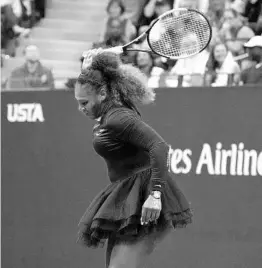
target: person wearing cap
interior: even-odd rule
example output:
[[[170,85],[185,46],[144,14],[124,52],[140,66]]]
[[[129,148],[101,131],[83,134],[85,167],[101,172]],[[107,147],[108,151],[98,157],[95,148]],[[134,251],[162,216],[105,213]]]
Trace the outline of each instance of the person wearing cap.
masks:
[[[238,13],[235,9],[231,8],[224,10],[224,21],[222,27],[219,31],[219,32],[221,39],[225,41],[229,49],[233,54],[233,56],[237,56],[240,55],[244,53],[244,44],[251,38],[255,35],[254,31],[245,23],[245,21],[240,13]]]
[[[25,63],[21,66],[13,70],[10,77],[9,81],[9,85],[10,89],[14,89],[14,90],[18,89],[23,90],[31,88],[35,88],[54,89],[54,80],[53,76],[52,71],[47,68],[41,64],[40,59],[40,53],[38,47],[30,45],[25,48],[24,54],[25,56]]]
[[[262,36],[253,36],[248,42],[244,44],[245,49],[246,48],[250,58],[254,63],[252,66],[242,71],[241,76],[241,81],[243,85],[262,85]]]

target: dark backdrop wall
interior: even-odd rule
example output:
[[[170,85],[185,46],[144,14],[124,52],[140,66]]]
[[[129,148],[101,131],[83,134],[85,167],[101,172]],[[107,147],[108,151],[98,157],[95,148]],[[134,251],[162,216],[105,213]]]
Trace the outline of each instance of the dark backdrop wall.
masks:
[[[259,88],[185,88],[181,89],[157,89],[157,103],[142,109],[144,119],[156,129],[177,152],[172,161],[172,170],[177,173],[174,177],[191,202],[195,214],[194,223],[185,229],[174,232],[157,250],[148,267],[225,268],[261,268],[262,258],[262,153],[262,110],[261,106],[262,92]],[[7,92],[2,94],[2,268],[39,268],[104,267],[104,249],[98,250],[83,248],[76,243],[77,223],[94,195],[108,184],[106,169],[104,162],[93,150],[91,142],[93,122],[79,113],[72,92]],[[222,149],[234,155],[234,145],[238,147],[239,168],[235,167],[229,157],[222,168],[219,161]],[[217,162],[217,167],[212,176],[212,170]],[[223,167],[225,175],[215,175],[222,172]],[[184,174],[180,171],[187,167]],[[246,171],[243,175],[244,163]]]

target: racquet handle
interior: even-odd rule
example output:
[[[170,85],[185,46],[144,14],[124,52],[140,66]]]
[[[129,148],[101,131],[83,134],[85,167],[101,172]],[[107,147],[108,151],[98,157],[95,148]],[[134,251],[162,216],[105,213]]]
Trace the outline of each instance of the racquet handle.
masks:
[[[122,54],[123,52],[123,47],[121,46],[115,46],[117,47],[108,48],[103,51],[110,52],[117,54]]]

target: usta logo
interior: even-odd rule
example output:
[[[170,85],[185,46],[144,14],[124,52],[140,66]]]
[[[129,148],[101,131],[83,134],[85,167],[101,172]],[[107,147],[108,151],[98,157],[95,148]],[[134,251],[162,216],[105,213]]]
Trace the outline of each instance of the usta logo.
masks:
[[[42,105],[38,103],[23,103],[21,104],[7,104],[7,120],[10,122],[44,122],[45,118],[44,120]]]

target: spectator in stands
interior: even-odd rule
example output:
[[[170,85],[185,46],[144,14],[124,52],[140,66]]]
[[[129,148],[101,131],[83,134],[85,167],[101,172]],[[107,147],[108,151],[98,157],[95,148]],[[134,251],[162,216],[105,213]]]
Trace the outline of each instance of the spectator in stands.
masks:
[[[40,20],[45,17],[46,5],[46,0],[35,0],[34,1],[33,0],[34,4],[36,19],[39,20]]]
[[[262,2],[258,0],[248,0],[245,7],[243,14],[243,16],[247,18],[249,23],[257,23],[260,15],[261,13],[262,6]]]
[[[222,20],[224,13],[225,8],[225,4],[224,1],[210,1],[207,13],[206,14],[206,15],[210,22],[212,26],[217,28],[220,29],[223,23],[223,20]]]
[[[149,25],[141,25],[140,27],[139,25],[137,32],[137,36],[139,36],[145,32],[147,29],[148,31]],[[145,38],[140,39],[136,44],[143,46],[147,46],[148,44],[146,36],[143,37]]]
[[[200,1],[198,0],[191,1],[179,0],[174,0],[174,7],[175,9],[180,8],[191,8],[195,9],[200,10],[199,7],[200,6],[199,3]],[[206,2],[205,0],[201,0],[201,3],[202,2]],[[207,3],[203,3],[206,4],[207,6]]]
[[[10,89],[15,89],[24,90],[32,88],[37,89],[37,88],[50,89],[54,89],[54,80],[53,76],[52,71],[42,65],[40,61],[40,55],[39,50],[35,45],[31,45],[25,48],[25,63],[21,66],[12,71],[11,76],[9,82]]]
[[[167,84],[174,87],[179,86],[199,86],[203,84],[202,78],[205,71],[205,66],[208,59],[209,53],[207,49],[202,52],[188,58],[186,53],[185,56],[187,57],[176,60],[176,63],[169,73],[171,75],[167,79]],[[200,50],[199,45],[199,39],[197,35],[192,33],[183,36],[185,37],[181,39],[181,47],[186,48],[190,46],[194,45],[194,47]],[[194,53],[194,51],[191,52]]]
[[[158,17],[164,13],[172,9],[173,5],[173,0],[149,0],[147,4],[145,5],[144,9],[143,16],[140,20],[140,25],[150,25],[151,22]]]
[[[167,60],[167,58],[163,57],[153,54],[151,54],[150,57],[152,57],[154,67],[158,67],[160,68],[159,70],[171,71],[169,70],[174,66],[175,62],[176,61],[171,60]],[[146,36],[139,41],[139,42],[132,46],[135,48],[142,48],[146,50],[150,50],[150,48],[148,44]],[[138,31],[138,35],[140,35],[145,32],[148,28],[150,26],[146,25],[143,25],[139,27]]]
[[[206,67],[205,84],[209,86],[221,86],[234,85],[238,85],[239,81],[240,72],[240,68],[236,61],[233,58],[232,54],[224,43],[221,42],[216,44],[211,51],[209,58],[207,62]]]
[[[30,0],[12,0],[12,8],[15,15],[18,21],[18,25],[25,28],[31,28],[33,24],[33,10],[32,1]]]
[[[177,60],[175,65],[170,71],[168,76],[166,82],[169,86],[177,87],[178,86],[186,86],[184,87],[193,86],[203,86],[203,76],[205,72],[205,66],[209,56],[209,52],[206,48],[205,50],[191,57],[187,57],[187,51],[183,52],[185,57]],[[180,45],[184,50],[188,47],[194,47],[192,54],[196,53],[196,50],[199,51],[201,50],[200,46],[199,37],[195,34],[191,33],[185,35],[181,38]]]
[[[123,36],[118,32],[114,33],[111,33],[113,34],[107,36],[107,39],[102,42],[95,42],[92,47],[93,49],[98,48],[109,48],[117,46],[122,46],[126,44],[126,42]],[[123,63],[133,63],[135,54],[135,52],[126,52],[122,54],[121,53],[120,57]]]
[[[262,36],[253,36],[245,45],[245,46],[251,59],[254,63],[251,67],[247,69],[242,71],[241,76],[241,80],[242,84],[246,85],[250,84],[254,85],[254,84],[258,85],[262,85]]]
[[[208,47],[210,51],[211,49],[216,43],[221,42],[221,38],[219,33],[219,29],[220,28],[216,27],[216,25],[212,25],[212,37],[210,41],[209,45]]]
[[[104,28],[101,35],[100,41],[104,42],[102,41],[108,40],[109,37],[114,36],[122,36],[123,39],[125,43],[129,41],[135,37],[136,33],[136,29],[129,18],[127,16],[125,12],[125,7],[122,1],[123,0],[110,0],[107,7],[107,11],[108,17],[104,25]]]
[[[255,35],[255,34],[251,28],[246,24],[245,25],[245,21],[243,18],[238,12],[233,9],[226,9],[224,15],[224,22],[221,30],[220,31],[221,36],[223,40],[225,40],[227,45],[229,49],[233,54],[235,57],[235,55],[239,55],[244,53],[244,43],[248,41],[249,39]]]
[[[205,71],[206,64],[209,57],[209,53],[208,50],[205,50],[191,57],[190,57],[177,60],[175,66],[171,69],[170,74],[170,78],[168,82],[171,86],[181,86],[186,87],[195,86],[202,86],[203,84],[203,78]],[[181,80],[181,85],[180,84],[179,77]],[[172,76],[174,77],[172,80]]]
[[[225,8],[228,9],[234,9],[237,13],[242,14],[243,14],[245,8],[246,0],[226,0],[225,4]]]
[[[24,37],[29,35],[30,31],[31,30],[19,26],[19,22],[17,17],[16,16],[13,11],[12,5],[8,2],[7,1],[5,2],[1,2],[1,48],[5,54],[14,57],[16,53],[17,42],[17,38],[20,37]]]
[[[158,87],[159,85],[159,80],[160,76],[164,71],[163,69],[154,65],[154,58],[152,55],[152,54],[144,52],[137,52],[135,57],[134,60],[134,65],[140,69],[140,71],[146,75],[148,79],[148,86],[152,88]]]

